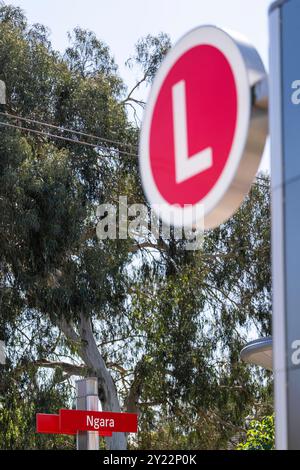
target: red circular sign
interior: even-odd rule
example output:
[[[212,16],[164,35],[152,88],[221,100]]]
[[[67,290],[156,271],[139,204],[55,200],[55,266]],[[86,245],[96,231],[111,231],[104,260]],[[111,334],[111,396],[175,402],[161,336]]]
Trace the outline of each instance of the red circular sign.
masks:
[[[198,28],[190,32],[170,51],[159,70],[154,82],[148,102],[142,128],[140,143],[140,165],[142,181],[148,200],[164,221],[168,223],[172,212],[174,225],[191,225],[197,222],[197,209],[202,208],[206,228],[217,225],[237,208],[237,198],[233,195],[236,176],[240,167],[248,135],[251,107],[250,88],[247,66],[237,42],[225,32],[215,27],[208,26]],[[245,179],[253,178],[250,174]]]
[[[208,45],[201,45],[191,49],[178,59],[169,72],[163,83],[154,108],[150,132],[150,153],[151,167],[157,187],[161,194],[168,203],[183,206],[187,204],[194,204],[207,195],[218,179],[224,167],[229,156],[233,141],[237,118],[237,97],[235,81],[231,67],[223,53],[216,48]],[[185,83],[186,105],[186,116],[188,159],[192,159],[195,154],[208,147],[212,149],[212,165],[207,169],[185,179],[181,182],[176,183],[175,165],[174,118],[173,114],[174,110],[172,95],[173,86],[182,81]]]

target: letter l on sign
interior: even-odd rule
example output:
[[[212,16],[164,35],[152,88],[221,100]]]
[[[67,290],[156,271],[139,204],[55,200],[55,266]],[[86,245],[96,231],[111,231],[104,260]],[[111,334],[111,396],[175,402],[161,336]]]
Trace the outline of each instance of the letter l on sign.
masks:
[[[188,152],[187,112],[186,105],[186,88],[185,81],[181,80],[172,87],[173,118],[174,132],[175,158],[175,162],[176,182],[180,183],[210,168],[213,164],[212,155],[212,148],[209,147],[189,157]]]

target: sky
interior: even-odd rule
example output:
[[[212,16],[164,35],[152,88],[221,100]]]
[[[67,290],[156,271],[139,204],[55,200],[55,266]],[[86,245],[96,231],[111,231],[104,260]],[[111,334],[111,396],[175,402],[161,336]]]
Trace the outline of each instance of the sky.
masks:
[[[266,67],[268,70],[268,10],[271,0],[83,0],[11,0],[4,3],[19,6],[26,12],[29,23],[41,23],[50,28],[52,43],[55,49],[63,51],[67,44],[67,32],[78,26],[94,31],[98,37],[108,44],[119,68],[119,72],[130,88],[137,77],[125,67],[125,62],[133,53],[135,44],[138,39],[148,34],[154,35],[160,32],[164,32],[169,34],[173,43],[191,29],[202,24],[212,24],[239,32],[246,36],[259,52]],[[262,164],[261,169],[269,171],[269,145],[267,145]]]

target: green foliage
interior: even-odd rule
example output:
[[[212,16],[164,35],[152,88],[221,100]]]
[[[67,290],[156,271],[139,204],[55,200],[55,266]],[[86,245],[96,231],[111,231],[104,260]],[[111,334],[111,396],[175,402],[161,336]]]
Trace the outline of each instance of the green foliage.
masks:
[[[237,446],[237,450],[273,450],[275,445],[275,437],[274,420],[274,416],[267,416],[260,421],[254,420],[250,422],[249,428],[247,432],[247,437],[246,442],[242,443]]]
[[[270,374],[252,369],[239,361],[239,354],[250,333],[270,334],[271,289],[270,274],[270,207],[268,178],[263,176],[252,188],[242,207],[230,221],[205,235],[203,249],[194,252],[186,250],[186,240],[177,240],[173,232],[154,243],[150,233],[136,239],[99,241],[96,236],[96,207],[102,203],[116,204],[120,195],[125,195],[130,203],[145,203],[141,188],[136,156],[139,129],[130,121],[126,112],[125,85],[122,81],[107,46],[91,32],[77,28],[70,36],[70,45],[62,56],[52,49],[47,29],[40,25],[30,26],[19,8],[1,6],[0,11],[0,77],[7,85],[7,112],[58,126],[57,135],[72,139],[67,141],[18,129],[0,127],[0,288],[0,331],[7,341],[8,366],[0,377],[0,384],[11,383],[0,418],[3,425],[1,439],[5,448],[29,448],[46,446],[46,439],[34,435],[33,416],[35,412],[54,412],[72,398],[70,363],[81,366],[85,375],[87,367],[79,353],[83,342],[65,337],[59,326],[61,320],[67,320],[78,333],[83,316],[91,319],[95,341],[116,384],[122,409],[140,412],[140,432],[133,444],[146,449],[164,445],[169,448],[224,448],[256,406],[268,408],[271,398]],[[162,34],[155,38],[150,36],[139,41],[130,64],[142,67],[142,82],[150,82],[170,45],[169,37]],[[65,128],[99,136],[99,148],[79,144],[81,138],[90,143],[89,137],[65,132]],[[0,116],[2,121],[46,131],[40,125]],[[48,445],[67,447],[71,442],[58,437]]]
[[[74,438],[66,436],[37,434],[35,421],[36,413],[57,413],[58,408],[63,408],[69,406],[69,391],[65,384],[61,384],[55,388],[42,380],[46,378],[41,375],[39,383],[35,383],[34,375],[28,369],[21,379],[17,382],[6,371],[5,378],[2,371],[0,375],[1,379],[0,400],[0,449],[16,450],[27,449],[74,449],[75,445]]]
[[[141,69],[144,75],[146,81],[151,83],[160,65],[162,60],[170,48],[171,44],[169,36],[164,33],[160,33],[160,34],[156,36],[148,35],[138,41],[135,47],[135,52],[134,56],[127,61],[128,66],[134,66],[138,65]]]

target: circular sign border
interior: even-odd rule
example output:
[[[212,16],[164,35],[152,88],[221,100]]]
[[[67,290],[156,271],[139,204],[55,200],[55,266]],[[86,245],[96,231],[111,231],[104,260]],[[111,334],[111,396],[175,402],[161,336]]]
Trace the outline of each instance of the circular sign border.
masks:
[[[198,213],[204,215],[204,228],[212,228],[206,226],[205,219],[211,216],[212,212],[218,211],[220,203],[231,186],[240,165],[243,155],[247,140],[251,115],[251,90],[245,61],[236,41],[225,31],[214,26],[201,26],[192,30],[180,39],[174,47],[168,52],[157,73],[152,86],[146,107],[141,131],[139,151],[139,165],[143,188],[150,205],[159,206],[159,215],[163,222],[169,224],[171,214],[174,218],[173,222],[174,226],[182,226],[184,221],[184,225],[191,226],[197,224],[194,215]],[[167,203],[157,188],[152,172],[149,151],[149,137],[155,104],[162,85],[166,77],[173,66],[182,55],[192,48],[200,45],[207,45],[214,46],[222,52],[230,66],[235,80],[237,95],[237,118],[235,134],[230,153],[222,173],[213,188],[202,200],[193,206],[181,207]],[[213,226],[218,225],[213,222]]]

